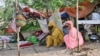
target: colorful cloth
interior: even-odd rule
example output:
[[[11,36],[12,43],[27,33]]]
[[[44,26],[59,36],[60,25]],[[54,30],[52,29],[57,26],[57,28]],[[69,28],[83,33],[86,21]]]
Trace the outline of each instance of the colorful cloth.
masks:
[[[80,47],[82,44],[83,46],[84,40],[83,42],[83,38],[80,32],[78,31],[77,33],[77,29],[73,26],[73,22],[71,21],[67,21],[66,24],[67,27],[69,27],[69,33],[64,36],[64,41],[66,45],[66,48],[70,49],[74,48],[78,46],[78,42],[79,42]],[[78,32],[78,36],[77,38],[77,34]],[[79,40],[80,41],[78,41],[78,40]]]
[[[26,40],[30,42],[35,44],[39,44],[39,42],[37,38],[38,37],[33,36],[29,36]]]
[[[64,35],[62,31],[56,26],[55,22],[49,22],[48,26],[51,27],[49,26],[53,26],[53,28],[51,30],[51,34],[46,37],[46,47],[54,46],[61,45],[59,44],[63,43],[63,37]]]

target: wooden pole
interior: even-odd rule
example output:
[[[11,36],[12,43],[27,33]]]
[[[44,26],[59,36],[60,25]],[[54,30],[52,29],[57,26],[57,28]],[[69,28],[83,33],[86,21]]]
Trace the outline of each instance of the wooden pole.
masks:
[[[18,56],[22,56],[20,54],[20,49],[19,42],[20,38],[19,35],[20,27],[15,28],[17,29],[17,46]],[[17,0],[15,0],[16,8],[16,14],[20,12],[19,11],[18,5],[19,1]]]
[[[19,35],[19,31],[18,30],[20,30],[20,27],[18,27],[17,31],[17,46],[18,52],[18,56],[21,56],[20,53],[19,41],[20,40]]]
[[[48,1],[45,1],[46,6],[46,10],[47,18],[46,16],[47,24],[49,23],[49,16],[48,18],[49,14],[48,11],[49,13],[48,6]]]
[[[48,7],[46,5],[46,11],[47,15],[46,20],[47,18],[47,25],[49,23],[49,19],[48,15],[49,17],[48,11]]]
[[[80,50],[79,39],[78,33],[79,29],[78,21],[79,13],[78,15],[79,11],[79,0],[76,0],[76,24],[77,30],[77,34],[78,46],[77,50],[79,53]]]

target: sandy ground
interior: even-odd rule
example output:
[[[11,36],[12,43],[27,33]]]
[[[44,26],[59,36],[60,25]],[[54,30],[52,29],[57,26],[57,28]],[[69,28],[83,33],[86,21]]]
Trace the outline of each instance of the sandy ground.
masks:
[[[44,46],[40,46],[36,45],[27,47],[25,48],[21,48],[21,56],[100,56],[100,43],[87,43],[82,47],[80,48],[82,48],[80,53],[79,51],[77,54],[76,49],[70,50],[66,49],[65,46],[61,47],[53,47],[47,48]],[[12,49],[13,50],[9,50],[9,48],[3,49],[5,50],[0,50],[0,56],[18,56],[17,51],[17,49],[16,44],[9,44],[9,45]]]

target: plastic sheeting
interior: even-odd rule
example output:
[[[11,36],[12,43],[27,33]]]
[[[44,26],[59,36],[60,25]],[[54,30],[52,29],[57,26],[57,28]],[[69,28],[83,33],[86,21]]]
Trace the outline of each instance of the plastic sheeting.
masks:
[[[92,20],[100,20],[100,14],[98,13],[92,13]]]
[[[54,21],[61,30],[62,30],[62,26],[64,26],[62,24],[61,15],[59,11],[57,9],[56,13],[55,11],[50,18],[48,18],[50,23],[50,21]],[[49,32],[47,23],[46,19],[37,19],[43,32],[46,33],[48,33]]]
[[[46,19],[37,19],[41,28],[44,33],[48,33],[49,32],[47,23]]]
[[[61,15],[59,11],[57,9],[57,11],[53,13],[51,17],[50,16],[49,21],[54,21],[61,30],[62,30],[62,26],[64,26],[62,24]]]
[[[9,42],[10,41],[10,37],[12,36],[0,36],[0,40],[3,40],[5,42]]]

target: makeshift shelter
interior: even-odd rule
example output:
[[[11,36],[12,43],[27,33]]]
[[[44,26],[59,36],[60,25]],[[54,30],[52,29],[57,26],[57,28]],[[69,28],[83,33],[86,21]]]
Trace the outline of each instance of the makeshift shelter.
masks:
[[[46,13],[43,14],[42,12],[40,12],[33,9],[32,11],[32,8],[29,8],[29,7],[24,7],[24,10],[28,14],[29,17],[33,17],[33,18],[40,18],[40,19],[37,19],[41,27],[44,32],[48,32],[48,29],[47,29],[47,23],[46,23],[47,22],[45,17],[46,17]],[[94,10],[96,5],[90,2],[89,2],[89,0],[86,0],[86,1],[78,4],[80,6],[78,7],[78,18],[83,18],[89,15]],[[71,16],[75,18],[77,13],[76,12],[77,12],[77,8],[76,7],[65,7],[60,9],[60,12],[64,11],[65,13],[69,14],[66,17],[68,17]],[[57,19],[57,18],[62,18],[58,16],[55,16],[56,14],[55,13],[50,13],[51,17],[49,19],[54,18],[52,20],[56,22],[58,26],[61,29],[62,28],[62,23],[60,19]],[[42,16],[42,17],[44,17],[44,18],[41,19],[40,17]],[[79,22],[77,22],[77,24],[80,24],[80,21]],[[58,21],[60,21],[58,22]],[[42,24],[42,23],[44,23]],[[44,24],[44,26],[43,25]],[[46,26],[44,27],[44,26]],[[58,13],[59,14],[59,13]],[[52,14],[52,15],[51,15]],[[61,15],[60,15],[61,16]],[[64,17],[65,17],[65,16]],[[46,30],[46,31],[45,31]]]
[[[95,6],[94,4],[90,3],[86,5],[85,5],[81,3],[79,4],[86,7],[84,8],[83,9],[79,11],[79,17],[78,15],[77,20],[78,18],[82,18],[86,16],[93,11],[93,10]],[[76,17],[76,11],[77,13],[76,8],[65,8],[65,10],[68,14],[69,15],[73,17]],[[58,14],[58,16],[53,18],[56,18],[52,20],[54,21],[59,24],[57,24],[59,27],[60,28],[62,28],[62,25],[60,20],[62,19],[60,19],[57,21],[58,18],[60,18]],[[31,11],[29,15],[31,18],[31,16],[40,18],[40,14],[38,14],[32,11],[32,14]],[[91,10],[88,9],[91,8]],[[60,22],[61,23],[58,22],[59,20]],[[45,30],[44,27],[43,30]],[[73,10],[72,11],[72,9],[73,9]],[[85,13],[86,12],[88,13]],[[53,14],[53,16],[54,16],[54,15]],[[46,23],[46,20],[45,21]],[[40,24],[41,24],[41,23],[40,22]],[[59,25],[60,25],[61,26],[59,26]]]

